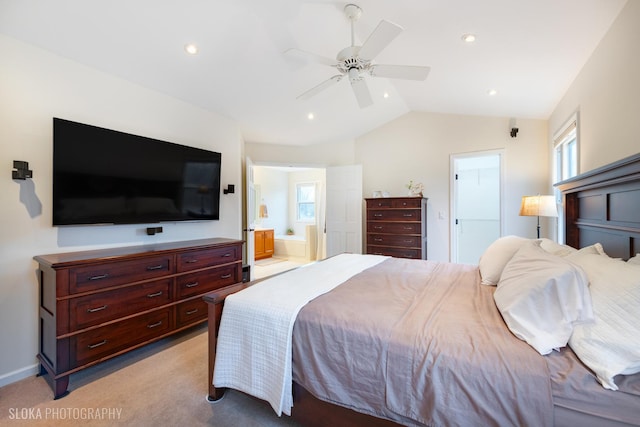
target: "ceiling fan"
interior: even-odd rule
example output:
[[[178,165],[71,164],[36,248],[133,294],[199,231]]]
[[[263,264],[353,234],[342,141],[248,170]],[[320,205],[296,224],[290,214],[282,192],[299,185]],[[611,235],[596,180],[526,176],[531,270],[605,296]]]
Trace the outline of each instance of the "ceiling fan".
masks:
[[[361,17],[362,9],[354,4],[347,4],[344,8],[345,15],[351,22],[351,46],[342,49],[337,55],[335,60],[311,53],[292,48],[287,50],[284,54],[308,57],[316,62],[336,68],[339,73],[298,96],[297,99],[308,99],[339,82],[345,77],[348,77],[360,108],[365,108],[373,103],[365,78],[367,74],[373,77],[380,77],[413,80],[425,80],[430,70],[428,66],[388,65],[373,64],[373,59],[394,39],[402,32],[403,28],[389,21],[382,20],[361,46],[355,46],[354,23]]]

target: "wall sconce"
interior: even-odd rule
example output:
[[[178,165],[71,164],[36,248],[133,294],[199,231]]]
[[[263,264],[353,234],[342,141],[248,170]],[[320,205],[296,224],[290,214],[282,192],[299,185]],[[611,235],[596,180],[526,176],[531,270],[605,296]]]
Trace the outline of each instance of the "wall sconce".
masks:
[[[28,162],[24,161],[20,161],[14,160],[13,163],[12,179],[24,180],[28,178],[32,178],[33,174],[32,170],[27,169],[29,168]]]
[[[519,129],[517,126],[517,123],[515,118],[511,118],[509,123],[510,133],[510,137],[512,138],[516,138],[518,133]]]
[[[540,216],[547,217],[556,217],[558,216],[555,198],[553,195],[538,195],[534,196],[523,196],[519,216],[537,216],[537,238],[540,238]]]
[[[235,186],[231,184],[229,184],[226,189],[223,189],[223,194],[231,194],[235,192]]]

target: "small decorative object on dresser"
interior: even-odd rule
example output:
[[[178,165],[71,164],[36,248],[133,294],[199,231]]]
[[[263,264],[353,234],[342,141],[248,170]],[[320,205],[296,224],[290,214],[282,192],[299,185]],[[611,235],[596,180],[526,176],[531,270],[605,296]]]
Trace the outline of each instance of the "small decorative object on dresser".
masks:
[[[367,238],[366,253],[371,254],[387,255],[404,258],[427,259],[427,198],[419,197],[390,197],[386,198],[366,198],[367,224],[366,234]]]
[[[146,344],[203,322],[207,321],[207,305],[201,298],[205,293],[242,282],[242,240],[215,238],[185,242],[160,243],[156,245],[138,246],[36,256],[35,260],[39,263],[40,301],[40,347],[38,356],[41,366],[40,372],[52,387],[56,399],[67,394],[69,375],[82,369]]]
[[[409,181],[409,182],[406,186],[408,189],[408,195],[411,197],[423,197],[424,185],[421,183],[414,183],[413,181]]]

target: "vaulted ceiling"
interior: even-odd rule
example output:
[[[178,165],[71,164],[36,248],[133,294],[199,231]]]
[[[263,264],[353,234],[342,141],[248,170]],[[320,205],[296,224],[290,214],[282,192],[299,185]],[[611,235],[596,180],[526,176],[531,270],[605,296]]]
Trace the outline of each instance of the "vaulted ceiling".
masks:
[[[388,20],[404,28],[374,59],[377,64],[423,65],[432,67],[425,81],[365,77],[374,104],[360,109],[347,78],[304,101],[296,96],[337,74],[335,68],[301,57],[283,53],[290,47],[333,59],[340,50],[351,45],[351,25],[343,10],[347,2],[324,1],[266,0],[0,0],[0,32],[95,68],[236,120],[246,141],[302,145],[352,139],[410,111],[422,111],[521,118],[547,118],[625,4],[627,0],[357,0],[363,12],[355,24],[354,45],[362,45],[381,20]],[[198,54],[188,55],[183,47],[191,43],[198,46]],[[470,33],[477,37],[474,43],[463,42],[462,35]]]

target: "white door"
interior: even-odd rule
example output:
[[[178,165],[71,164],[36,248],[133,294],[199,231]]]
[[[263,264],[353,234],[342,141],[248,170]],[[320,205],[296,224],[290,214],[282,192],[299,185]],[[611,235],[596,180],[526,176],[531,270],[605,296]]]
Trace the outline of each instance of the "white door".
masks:
[[[246,174],[246,221],[245,235],[246,243],[246,263],[249,267],[250,275],[250,280],[254,280],[254,266],[255,262],[254,239],[254,233],[256,225],[256,193],[254,179],[254,168],[252,160],[247,156],[245,162]]]
[[[326,253],[327,257],[346,252],[362,254],[362,165],[357,165],[348,166],[330,167],[326,168]]]
[[[502,154],[501,150],[452,156],[452,231],[451,262],[470,264],[477,264],[480,256],[492,242],[502,235]]]

